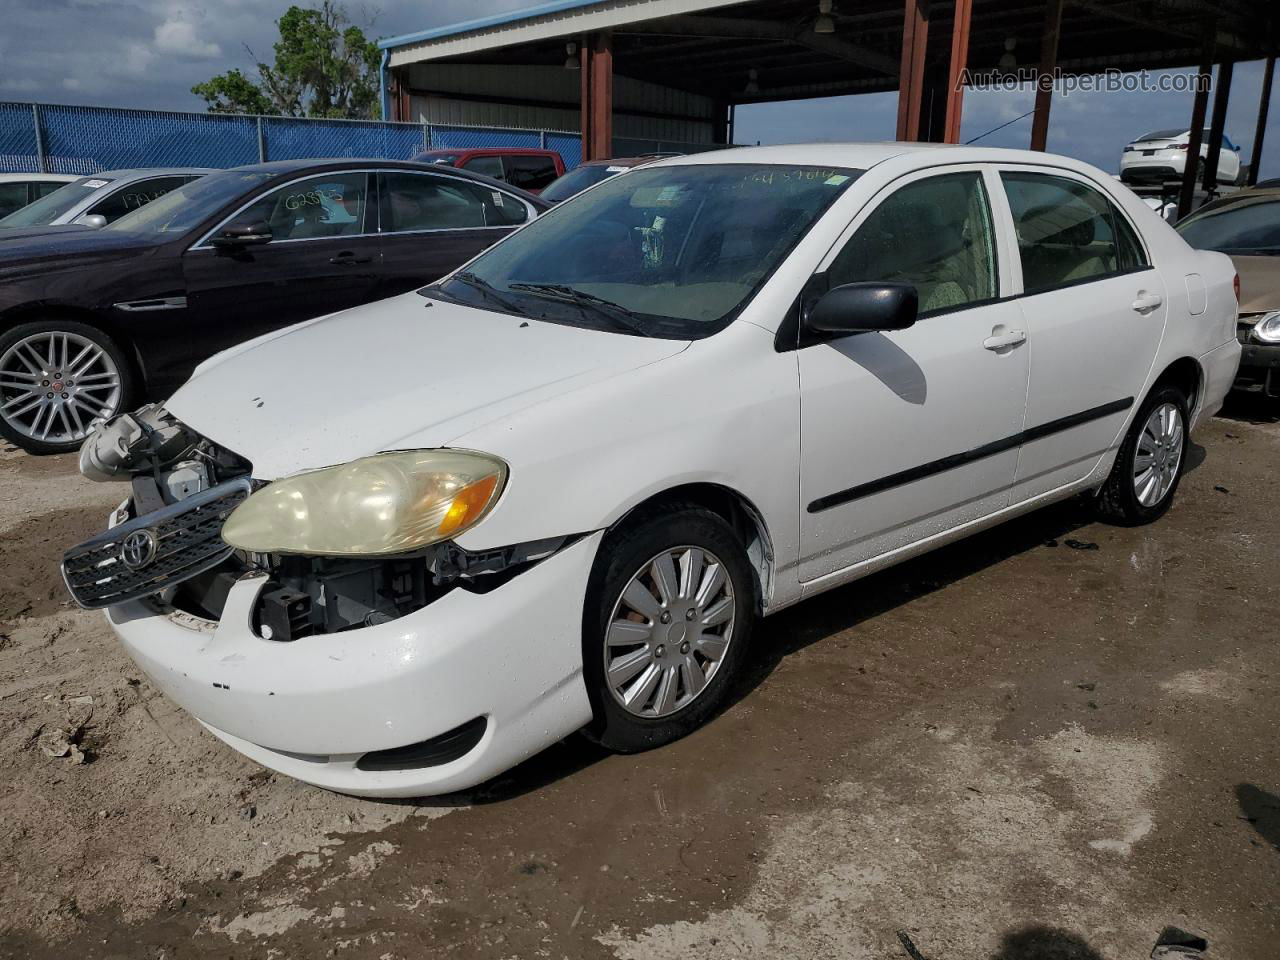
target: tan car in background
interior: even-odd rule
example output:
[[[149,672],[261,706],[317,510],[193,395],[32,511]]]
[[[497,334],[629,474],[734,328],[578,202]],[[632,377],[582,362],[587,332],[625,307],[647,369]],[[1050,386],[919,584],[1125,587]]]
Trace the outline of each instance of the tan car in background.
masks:
[[[1207,204],[1177,224],[1176,229],[1191,246],[1226,253],[1232,258],[1240,277],[1238,332],[1243,350],[1235,387],[1261,393],[1271,399],[1280,398],[1280,189],[1279,185],[1257,187],[1236,192]]]

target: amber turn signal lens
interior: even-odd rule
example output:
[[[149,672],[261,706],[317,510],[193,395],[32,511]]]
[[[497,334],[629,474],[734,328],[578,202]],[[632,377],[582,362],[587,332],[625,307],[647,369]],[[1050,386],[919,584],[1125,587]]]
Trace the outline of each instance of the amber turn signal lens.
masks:
[[[445,538],[468,525],[469,520],[480,515],[489,504],[497,488],[499,477],[491,474],[465,487],[456,494],[438,528],[439,538]]]

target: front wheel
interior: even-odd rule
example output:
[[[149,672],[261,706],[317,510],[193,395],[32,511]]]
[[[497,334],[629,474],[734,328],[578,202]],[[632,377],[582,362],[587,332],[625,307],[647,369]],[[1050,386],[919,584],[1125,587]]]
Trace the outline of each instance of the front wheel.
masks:
[[[1141,525],[1156,520],[1169,509],[1183,471],[1188,434],[1188,401],[1180,389],[1170,386],[1155,389],[1143,403],[1121,445],[1111,472],[1098,495],[1098,511],[1103,518],[1122,525]]]
[[[740,538],[719,515],[692,504],[637,518],[604,540],[588,589],[583,630],[584,674],[595,717],[584,733],[607,748],[620,752],[636,752],[675,741],[707,722],[724,704],[744,661],[755,612],[755,581]]]
[[[87,435],[93,419],[110,417],[127,408],[133,389],[131,369],[124,352],[107,334],[86,324],[69,320],[52,320],[21,324],[0,333],[0,434],[31,453],[60,453],[76,450]]]

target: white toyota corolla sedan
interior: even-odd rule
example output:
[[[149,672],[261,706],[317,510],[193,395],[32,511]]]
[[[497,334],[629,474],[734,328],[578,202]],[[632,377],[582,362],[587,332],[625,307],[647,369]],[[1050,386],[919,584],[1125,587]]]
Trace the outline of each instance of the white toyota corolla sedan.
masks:
[[[808,597],[1055,500],[1091,493],[1101,515],[1129,525],[1158,519],[1175,496],[1191,429],[1218,409],[1238,366],[1234,271],[1227,256],[1193,250],[1134,194],[1094,167],[1048,154],[958,147],[828,144],[740,149],[665,160],[612,178],[545,214],[440,282],[410,294],[300,324],[214,356],[167,402],[99,426],[80,454],[84,474],[133,484],[105,533],[67,552],[63,575],[81,605],[103,608],[130,653],[157,685],[232,747],[289,776],[351,794],[411,797],[474,786],[578,730],[623,753],[661,745],[690,732],[718,712],[748,657],[753,622]]]

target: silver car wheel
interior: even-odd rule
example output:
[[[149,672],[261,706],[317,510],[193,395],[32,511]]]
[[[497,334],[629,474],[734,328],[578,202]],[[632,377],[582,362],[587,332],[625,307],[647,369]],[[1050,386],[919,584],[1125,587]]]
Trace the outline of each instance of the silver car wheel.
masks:
[[[1145,507],[1153,507],[1161,503],[1168,494],[1177,478],[1183,452],[1184,427],[1181,410],[1173,403],[1163,403],[1152,411],[1139,436],[1134,455],[1133,472],[1134,491],[1140,504]]]
[[[0,415],[9,426],[24,436],[48,443],[67,443],[83,440],[94,418],[114,416],[121,402],[121,374],[114,360],[99,344],[86,337],[71,332],[47,331],[33,334],[14,343],[0,357]]]
[[[614,604],[605,636],[604,663],[608,686],[615,700],[631,715],[648,718],[665,718],[685,708],[705,690],[723,661],[733,637],[735,606],[733,586],[724,564],[714,554],[696,546],[680,546],[665,551],[650,559],[632,576]]]

